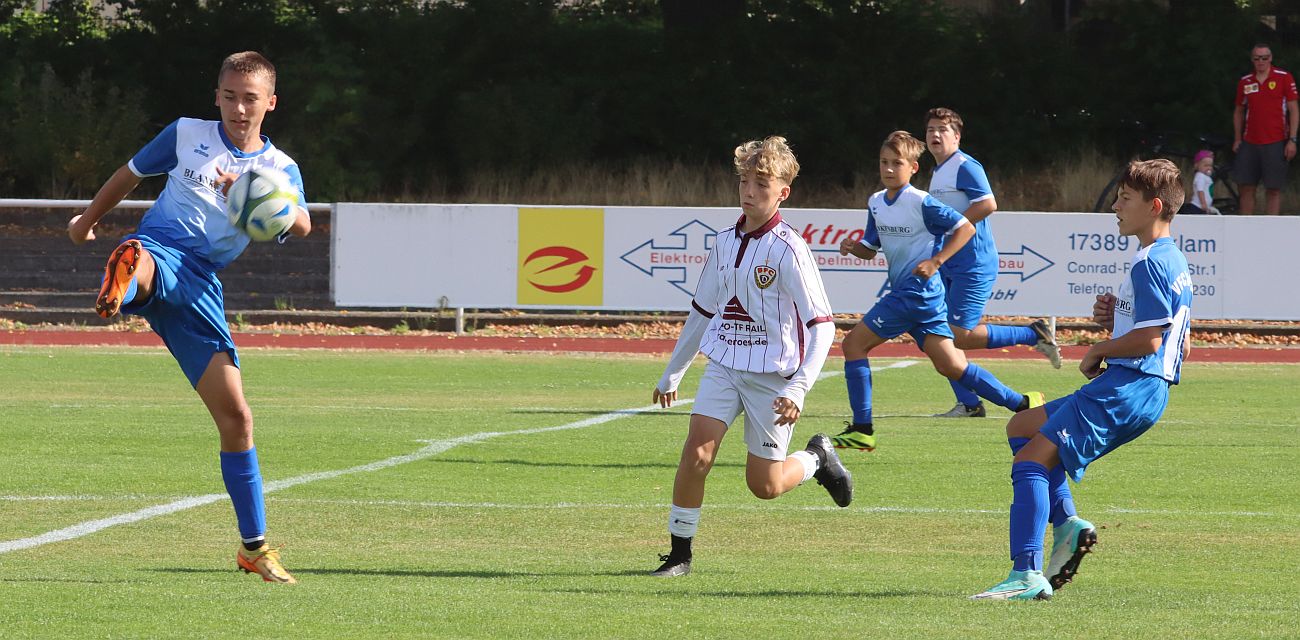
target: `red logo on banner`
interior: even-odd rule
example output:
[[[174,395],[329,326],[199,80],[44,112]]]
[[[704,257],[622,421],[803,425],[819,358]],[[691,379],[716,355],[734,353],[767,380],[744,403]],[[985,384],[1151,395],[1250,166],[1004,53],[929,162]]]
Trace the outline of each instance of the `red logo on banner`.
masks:
[[[559,262],[537,271],[535,275],[588,261],[589,257],[582,252],[571,247],[559,246],[551,246],[539,249],[528,256],[523,264],[527,265],[536,260],[547,258],[560,258]],[[573,291],[584,287],[591,279],[597,268],[590,265],[584,265],[575,272],[573,279],[565,283],[553,285],[540,284],[530,279],[528,281],[530,285],[540,290],[552,293],[564,293]]]

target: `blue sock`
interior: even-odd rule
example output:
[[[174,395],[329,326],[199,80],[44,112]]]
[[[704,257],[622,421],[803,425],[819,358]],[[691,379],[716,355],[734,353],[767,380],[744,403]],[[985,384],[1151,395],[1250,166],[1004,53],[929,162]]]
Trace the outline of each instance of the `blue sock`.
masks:
[[[1023,395],[1007,387],[994,376],[974,363],[969,363],[965,371],[959,380],[960,384],[975,391],[978,395],[998,405],[1013,411],[1017,410],[1023,399]]]
[[[265,535],[265,512],[260,471],[255,447],[243,452],[220,452],[221,471],[226,488],[235,509],[241,537],[246,542],[251,542]]]
[[[1013,501],[1010,510],[1010,550],[1014,571],[1042,570],[1043,540],[1049,515],[1048,470],[1038,462],[1015,462],[1012,467]]]
[[[138,285],[137,278],[132,277],[129,283],[128,288],[123,297],[122,305],[132,302],[137,294]]]
[[[1013,456],[1017,454],[1020,450],[1030,442],[1031,438],[1009,437],[1008,442]]]
[[[1063,466],[1058,464],[1049,474],[1049,491],[1051,498],[1050,518],[1053,526],[1061,526],[1068,518],[1078,515],[1073,501],[1072,495]]]
[[[958,402],[967,407],[973,407],[980,404],[980,398],[971,390],[961,385],[959,382],[950,380],[950,384]]]
[[[1034,345],[1037,341],[1037,336],[1029,326],[1015,326],[986,324],[988,337],[987,348],[998,348],[1015,345]]]
[[[854,424],[870,424],[872,420],[872,380],[869,359],[864,358],[845,362],[845,375],[849,398]]]

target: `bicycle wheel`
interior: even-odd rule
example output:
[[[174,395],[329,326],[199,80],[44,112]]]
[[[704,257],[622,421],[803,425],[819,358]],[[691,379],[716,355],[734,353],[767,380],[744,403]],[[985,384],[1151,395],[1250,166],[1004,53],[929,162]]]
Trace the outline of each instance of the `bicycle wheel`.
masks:
[[[1101,212],[1103,213],[1112,211],[1112,207],[1118,196],[1118,186],[1124,172],[1121,169],[1107,184],[1099,194],[1093,208],[1093,212]]]

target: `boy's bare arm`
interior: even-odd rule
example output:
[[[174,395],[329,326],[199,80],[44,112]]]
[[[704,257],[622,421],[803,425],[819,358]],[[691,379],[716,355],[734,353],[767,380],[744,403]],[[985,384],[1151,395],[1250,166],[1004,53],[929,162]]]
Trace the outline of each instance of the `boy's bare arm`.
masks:
[[[840,243],[839,252],[842,255],[850,255],[866,260],[871,260],[877,255],[877,251],[870,248],[864,245],[859,241],[846,238]]]
[[[997,210],[997,206],[995,198],[991,196],[987,198],[971,204],[962,214],[971,224],[975,224],[985,219]]]
[[[972,224],[961,224],[949,237],[941,251],[930,258],[919,262],[912,273],[927,279],[933,276],[943,264],[965,246],[976,233]]]
[[[127,165],[123,165],[108,179],[96,194],[84,212],[73,217],[68,223],[68,234],[74,244],[82,244],[95,238],[94,227],[103,216],[119,204],[140,182],[141,178],[135,175]]]
[[[1164,326],[1152,326],[1135,329],[1117,338],[1097,343],[1092,346],[1081,360],[1079,368],[1086,378],[1092,379],[1101,373],[1101,365],[1105,358],[1116,357],[1141,357],[1157,352],[1163,339]]]

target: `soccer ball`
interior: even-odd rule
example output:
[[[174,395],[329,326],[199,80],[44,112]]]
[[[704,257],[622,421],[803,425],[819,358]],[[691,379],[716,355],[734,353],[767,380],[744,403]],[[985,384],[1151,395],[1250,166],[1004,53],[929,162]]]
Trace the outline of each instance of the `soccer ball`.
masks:
[[[297,217],[298,192],[285,172],[271,167],[264,167],[251,170],[241,175],[230,188],[226,200],[226,211],[232,225],[245,233],[254,241],[271,241],[289,229]]]

